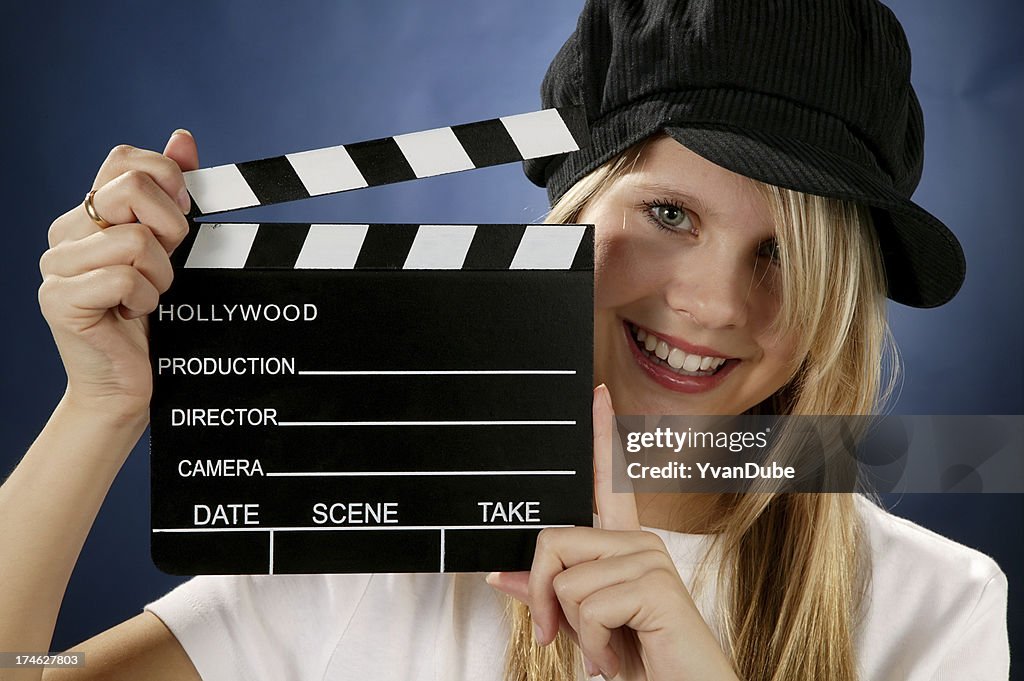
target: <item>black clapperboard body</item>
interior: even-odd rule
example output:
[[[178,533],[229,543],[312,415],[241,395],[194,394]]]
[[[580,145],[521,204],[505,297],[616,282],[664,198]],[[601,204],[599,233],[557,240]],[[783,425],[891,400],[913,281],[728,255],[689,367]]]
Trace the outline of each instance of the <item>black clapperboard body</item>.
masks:
[[[154,388],[151,413],[152,553],[156,566],[172,575],[476,571],[529,569],[537,533],[546,526],[591,525],[592,459],[593,227],[579,225],[252,224],[199,222],[204,215],[576,150],[587,133],[576,109],[551,110],[185,173],[193,204],[189,237],[174,253],[175,281],[150,318]]]

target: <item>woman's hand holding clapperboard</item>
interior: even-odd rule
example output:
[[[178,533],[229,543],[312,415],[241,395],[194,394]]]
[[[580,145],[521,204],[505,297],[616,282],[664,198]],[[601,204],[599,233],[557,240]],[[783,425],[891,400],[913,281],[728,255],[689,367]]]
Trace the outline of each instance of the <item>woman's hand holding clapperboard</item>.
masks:
[[[581,647],[589,672],[627,681],[699,680],[704,681],[733,680],[737,678],[715,637],[702,618],[660,537],[641,529],[634,493],[612,492],[613,412],[609,390],[603,385],[595,389],[593,408],[594,438],[594,496],[602,529],[582,527],[544,529],[539,535],[531,572],[490,573],[487,583],[530,606],[536,628],[535,637],[541,645],[550,643],[560,627]]]
[[[170,287],[173,275],[169,256],[189,232],[186,215],[191,205],[181,171],[198,168],[198,153],[194,139],[186,131],[178,131],[168,140],[164,154],[123,145],[113,149],[99,170],[93,185],[92,206],[107,226],[102,228],[79,204],[55,220],[49,231],[49,248],[39,261],[43,280],[39,293],[40,305],[52,331],[68,375],[67,402],[109,418],[146,419],[153,385],[148,350],[148,314],[156,308],[160,294]]]
[[[43,430],[0,489],[0,585],[0,613],[18,615],[0,618],[0,651],[50,652],[55,623],[70,576],[97,514],[115,478],[146,427],[152,390],[147,315],[157,307],[159,294],[171,287],[172,273],[169,255],[187,234],[188,196],[181,171],[198,167],[196,144],[187,132],[172,134],[163,154],[125,146],[115,148],[102,165],[87,198],[51,223],[48,249],[40,259],[39,304],[51,329],[67,373],[67,389]],[[76,648],[87,656],[89,678],[200,679],[199,675],[175,637],[153,614],[144,612]],[[44,671],[39,667],[1,670],[2,679],[39,681]],[[57,676],[68,670],[46,670]]]

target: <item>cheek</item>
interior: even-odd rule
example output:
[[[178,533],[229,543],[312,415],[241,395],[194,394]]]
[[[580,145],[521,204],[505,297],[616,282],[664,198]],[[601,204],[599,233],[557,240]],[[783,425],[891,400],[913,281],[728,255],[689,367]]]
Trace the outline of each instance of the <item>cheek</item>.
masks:
[[[763,262],[759,259],[757,265],[750,274],[750,283],[746,288],[748,299],[747,303],[748,325],[752,333],[763,348],[768,345],[795,348],[795,341],[788,337],[793,336],[791,332],[781,338],[774,338],[767,332],[781,309],[782,276],[777,266]]]
[[[799,347],[799,336],[797,332],[791,331],[781,336],[770,334],[766,323],[755,336],[756,341],[763,351],[762,365],[777,377],[778,381],[785,382],[800,364],[796,355]],[[766,321],[771,322],[773,316]]]
[[[638,234],[635,227],[623,224],[621,217],[616,227],[609,227],[612,223],[607,220],[596,222],[595,239],[595,308],[608,308],[621,306],[657,291],[662,269],[657,249],[650,248],[649,240]]]
[[[781,337],[770,335],[769,329],[779,312],[782,303],[775,292],[768,288],[762,287],[751,287],[750,292],[750,301],[748,305],[749,324],[755,337],[764,345],[781,347],[792,343],[788,338],[794,334],[789,333]]]

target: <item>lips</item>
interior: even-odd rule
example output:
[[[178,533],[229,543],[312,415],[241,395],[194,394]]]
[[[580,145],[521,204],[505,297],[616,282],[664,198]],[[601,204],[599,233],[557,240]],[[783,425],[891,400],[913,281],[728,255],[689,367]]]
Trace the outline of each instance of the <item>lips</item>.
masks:
[[[698,354],[694,352],[687,352],[669,342],[662,336],[630,324],[630,330],[638,347],[650,359],[660,359],[677,372],[692,375],[710,375],[726,362],[727,358],[711,354]]]
[[[716,388],[742,360],[722,356],[712,349],[687,343],[679,339],[660,335],[624,320],[623,327],[631,353],[639,367],[649,378],[663,387],[679,392],[697,393]]]

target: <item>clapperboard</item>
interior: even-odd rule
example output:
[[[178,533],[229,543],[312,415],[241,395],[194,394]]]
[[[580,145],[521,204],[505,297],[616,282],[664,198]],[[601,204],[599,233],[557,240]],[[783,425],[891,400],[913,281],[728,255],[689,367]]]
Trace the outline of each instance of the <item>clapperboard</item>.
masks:
[[[185,173],[193,204],[189,235],[172,257],[176,281],[150,316],[154,389],[151,407],[152,556],[158,568],[172,574],[246,574],[527,570],[542,527],[592,524],[592,457],[593,227],[584,225],[248,224],[200,221],[205,215],[573,151],[586,141],[585,121],[576,109],[547,110]]]

